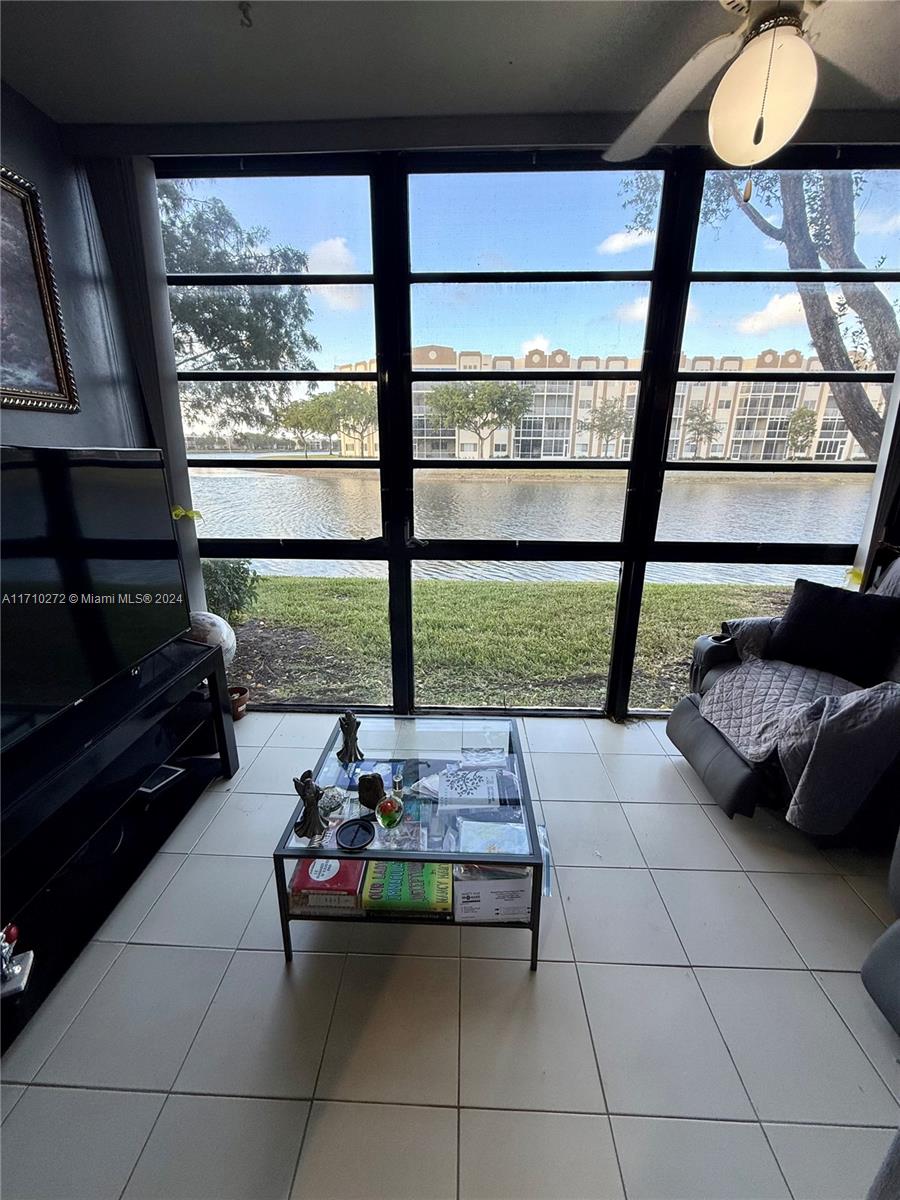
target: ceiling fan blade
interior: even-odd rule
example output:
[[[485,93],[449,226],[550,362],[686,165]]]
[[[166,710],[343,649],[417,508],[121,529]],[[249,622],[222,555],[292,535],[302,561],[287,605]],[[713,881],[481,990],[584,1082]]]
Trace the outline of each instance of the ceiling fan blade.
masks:
[[[605,161],[612,162],[628,161],[641,156],[651,149],[693,100],[716,75],[741,50],[746,24],[734,32],[713,39],[695,53],[630,124],[602,156]]]
[[[862,3],[858,0],[824,0],[809,13],[804,24],[804,35],[816,53],[859,81],[869,90],[886,99],[895,100],[900,96],[900,78],[896,66],[896,41],[884,36],[885,24],[872,19],[877,8],[886,13],[896,13],[892,5]]]

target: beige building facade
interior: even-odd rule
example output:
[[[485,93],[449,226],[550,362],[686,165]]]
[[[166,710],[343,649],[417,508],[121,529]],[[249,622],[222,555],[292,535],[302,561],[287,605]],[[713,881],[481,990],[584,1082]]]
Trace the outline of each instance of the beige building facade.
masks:
[[[739,380],[677,383],[668,444],[669,459],[705,459],[724,462],[771,461],[850,462],[866,459],[839,412],[828,384],[809,380],[762,381],[753,379],[753,371],[815,372],[821,369],[818,358],[805,358],[801,351],[765,349],[752,360],[736,356],[680,358],[682,371],[733,371],[747,374]],[[480,439],[474,431],[443,426],[427,406],[427,395],[436,384],[417,380],[413,385],[414,458],[497,459],[620,459],[629,457],[639,385],[636,380],[533,380],[534,393],[529,412],[513,427],[501,428]],[[429,344],[413,348],[414,370],[522,371],[526,383],[528,371],[639,371],[641,361],[622,357],[571,356],[565,349],[530,350],[521,357],[499,356]],[[599,413],[608,407],[624,408],[627,419],[612,437],[597,431]],[[803,407],[813,414],[799,447],[788,440],[792,414]],[[869,384],[865,389],[877,411],[884,412],[885,398],[882,387]],[[359,439],[342,437],[342,454],[360,454]],[[377,429],[367,434],[365,455],[378,455]],[[340,370],[375,370],[374,360],[344,364]],[[693,410],[706,415],[703,435],[688,415]]]

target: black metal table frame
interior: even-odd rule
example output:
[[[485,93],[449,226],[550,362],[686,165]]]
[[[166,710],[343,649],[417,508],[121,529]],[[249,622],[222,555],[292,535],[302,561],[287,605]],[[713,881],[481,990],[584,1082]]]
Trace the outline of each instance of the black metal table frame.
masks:
[[[531,933],[530,970],[537,970],[540,926],[540,905],[543,888],[544,859],[541,850],[517,724],[514,718],[499,718],[509,720],[514,756],[520,769],[521,803],[532,850],[528,855],[473,855],[454,852],[377,849],[365,849],[359,853],[345,852],[336,847],[286,848],[304,801],[299,801],[273,854],[285,960],[289,962],[294,957],[290,931],[290,921],[318,921],[360,924],[372,923],[438,925],[445,926],[529,929]],[[373,861],[413,861],[490,866],[530,866],[532,870],[532,890],[529,921],[456,921],[451,913],[446,917],[400,916],[389,914],[350,916],[317,914],[313,918],[290,913],[283,860],[298,860],[319,858]],[[334,745],[338,730],[337,725],[318,758],[314,773],[317,778]]]

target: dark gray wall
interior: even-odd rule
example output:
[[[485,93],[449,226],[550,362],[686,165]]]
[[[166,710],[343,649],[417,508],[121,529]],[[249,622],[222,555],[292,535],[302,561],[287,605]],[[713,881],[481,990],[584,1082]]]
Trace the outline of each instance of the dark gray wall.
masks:
[[[103,240],[84,170],[63,151],[56,124],[4,83],[0,124],[2,164],[32,182],[40,193],[81,410],[75,414],[37,412],[3,409],[0,418],[0,435],[5,444],[73,446],[132,446],[151,445],[143,405],[132,367]]]

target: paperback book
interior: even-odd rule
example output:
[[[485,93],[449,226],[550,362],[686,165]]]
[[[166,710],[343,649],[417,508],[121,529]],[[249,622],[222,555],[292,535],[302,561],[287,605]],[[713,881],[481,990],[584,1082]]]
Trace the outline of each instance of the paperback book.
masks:
[[[443,914],[450,912],[452,907],[452,869],[450,863],[404,862],[391,862],[373,861],[368,864],[362,894],[362,905],[365,910]]]

